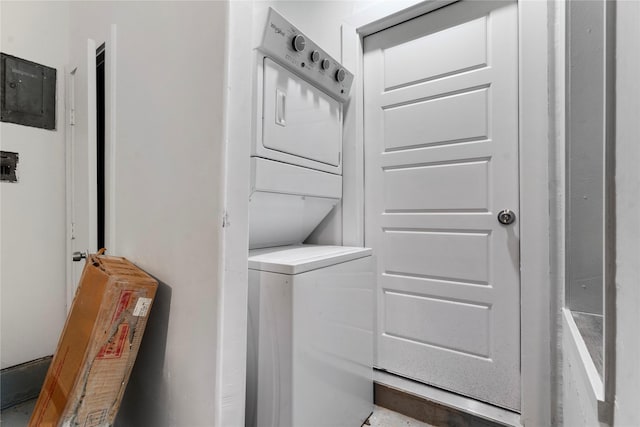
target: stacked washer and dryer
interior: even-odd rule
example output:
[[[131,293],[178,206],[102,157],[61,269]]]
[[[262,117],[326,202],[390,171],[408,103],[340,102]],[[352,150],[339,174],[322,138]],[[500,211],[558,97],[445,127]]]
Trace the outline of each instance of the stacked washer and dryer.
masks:
[[[255,128],[251,159],[251,178],[249,222],[249,326],[248,343],[246,425],[259,427],[358,426],[370,415],[373,405],[372,365],[373,361],[374,293],[374,267],[370,249],[353,247],[309,245],[302,243],[342,198],[342,149],[343,105],[348,99],[353,76],[334,59],[274,10],[270,8],[257,58]]]

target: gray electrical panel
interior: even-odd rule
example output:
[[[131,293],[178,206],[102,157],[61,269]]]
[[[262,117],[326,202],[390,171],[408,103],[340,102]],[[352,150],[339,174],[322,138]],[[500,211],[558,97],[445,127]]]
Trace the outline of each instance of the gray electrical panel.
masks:
[[[0,109],[0,121],[53,130],[56,124],[55,115],[56,83],[56,69],[2,53],[0,53]]]
[[[0,181],[5,182],[17,182],[17,168],[19,157],[18,153],[12,152],[0,151]]]

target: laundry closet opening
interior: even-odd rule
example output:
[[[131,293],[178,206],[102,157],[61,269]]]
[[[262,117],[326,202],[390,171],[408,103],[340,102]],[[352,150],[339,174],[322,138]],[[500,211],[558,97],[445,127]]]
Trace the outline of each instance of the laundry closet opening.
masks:
[[[338,241],[331,245],[309,244],[308,237],[342,201],[342,172],[343,108],[348,101],[354,75],[311,38],[274,9],[269,7],[262,31],[262,40],[255,50],[254,73],[253,137],[250,157],[249,226],[246,393],[246,425],[266,427],[307,425],[312,420],[321,420],[326,426],[361,426],[373,411],[373,282],[374,259],[370,248],[340,246]]]

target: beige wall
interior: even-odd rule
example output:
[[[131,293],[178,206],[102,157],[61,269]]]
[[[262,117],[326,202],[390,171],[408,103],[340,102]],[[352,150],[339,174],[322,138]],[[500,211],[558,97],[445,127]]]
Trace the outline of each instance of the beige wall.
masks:
[[[0,149],[19,153],[19,183],[0,183],[0,277],[1,369],[53,354],[58,338],[66,317],[65,300],[65,265],[66,261],[65,236],[65,185],[64,68],[67,62],[68,20],[68,4],[63,2],[21,2],[1,1],[0,6],[0,48],[2,52],[55,68],[57,72],[56,130],[47,130],[8,123],[0,123]]]
[[[640,323],[640,176],[638,172],[640,161],[640,84],[638,78],[640,72],[640,1],[619,1],[617,5],[617,75],[616,174],[616,240],[616,262],[617,266],[616,283],[617,293],[616,316],[617,320],[616,349],[616,398],[614,406],[614,418],[616,426],[640,426],[640,337],[638,330]]]
[[[220,249],[222,220],[223,93],[226,12],[227,2],[70,2],[70,61],[77,61],[84,54],[87,38],[93,38],[98,45],[107,41],[107,126],[114,138],[108,138],[107,206],[107,244],[109,253],[127,257],[161,282],[157,300],[151,312],[148,327],[117,424],[121,426],[210,426],[218,403],[214,385],[216,380]],[[115,60],[115,77],[111,68]]]

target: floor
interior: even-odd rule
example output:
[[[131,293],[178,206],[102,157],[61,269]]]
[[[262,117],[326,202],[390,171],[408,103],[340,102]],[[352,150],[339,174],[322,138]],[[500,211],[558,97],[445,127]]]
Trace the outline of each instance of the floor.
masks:
[[[367,422],[365,422],[364,427],[368,426],[377,427],[433,427],[430,425],[390,410],[376,405],[373,413]]]
[[[0,425],[3,427],[23,427],[27,426],[30,417],[35,405],[36,400],[34,399],[2,411],[0,415]]]
[[[375,406],[374,411],[370,418],[364,425],[364,427],[370,426],[373,427],[430,427],[430,425],[405,416],[379,406]],[[3,427],[26,427],[33,409],[36,401],[32,400],[8,409],[2,412],[0,416],[0,425]]]
[[[603,316],[592,314],[573,311],[571,313],[583,339],[596,368],[601,378],[603,377]]]

